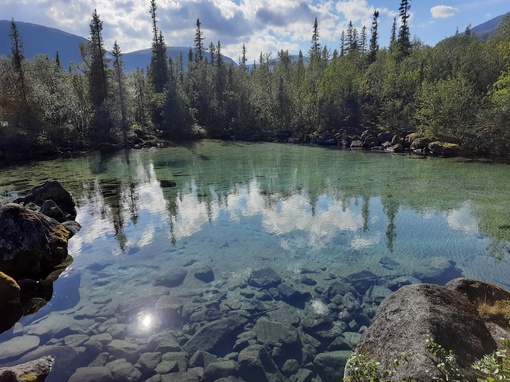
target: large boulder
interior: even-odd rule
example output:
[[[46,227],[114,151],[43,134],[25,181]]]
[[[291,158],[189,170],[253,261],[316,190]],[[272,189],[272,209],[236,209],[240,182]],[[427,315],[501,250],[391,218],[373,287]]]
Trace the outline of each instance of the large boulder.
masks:
[[[56,221],[38,212],[31,211],[18,204],[11,203],[0,206],[0,271],[4,272],[15,278],[36,278],[44,271],[62,262],[68,255],[67,244],[72,232]]]
[[[397,369],[393,380],[429,381],[441,376],[431,352],[427,351],[425,341],[427,336],[445,349],[452,350],[456,356],[457,365],[467,380],[476,381],[475,370],[471,367],[474,361],[496,350],[497,345],[486,326],[480,317],[476,308],[464,294],[446,287],[430,284],[406,285],[389,296],[382,302],[371,326],[363,334],[356,348],[356,352],[378,361],[382,370],[391,370],[394,360],[400,358],[403,351],[411,353],[410,360],[401,364]]]
[[[39,185],[34,187],[26,196],[16,199],[14,203],[23,203],[27,204],[32,202],[39,206],[43,206],[44,203],[49,200],[53,201],[63,214],[62,221],[67,220],[75,220],[77,213],[75,207],[75,203],[72,197],[68,191],[64,189],[62,185],[58,181],[52,180],[47,180]],[[49,210],[49,209],[54,206],[52,204],[45,207]]]
[[[0,308],[4,307],[10,302],[14,301],[19,300],[20,294],[20,287],[14,279],[2,272],[0,272]]]
[[[0,368],[0,381],[11,382],[33,381],[40,382],[44,381],[50,372],[54,361],[53,357],[48,356],[37,360],[32,361],[12,367]]]

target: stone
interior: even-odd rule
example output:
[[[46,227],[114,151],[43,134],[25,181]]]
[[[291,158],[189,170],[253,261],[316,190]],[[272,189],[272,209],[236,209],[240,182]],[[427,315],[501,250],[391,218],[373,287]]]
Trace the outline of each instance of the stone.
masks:
[[[195,367],[199,367],[206,368],[209,363],[217,361],[217,357],[212,354],[209,353],[202,350],[197,350],[192,356],[189,361],[189,367],[193,368]]]
[[[66,336],[64,339],[64,344],[68,346],[75,347],[79,346],[86,342],[88,339],[89,341],[89,336],[84,334],[73,334]]]
[[[284,375],[289,376],[297,373],[299,369],[299,362],[295,359],[289,359],[287,360],[286,360],[281,370]]]
[[[0,272],[0,307],[3,309],[9,302],[18,301],[20,296],[20,292],[21,288],[18,284],[13,278],[2,272]]]
[[[332,315],[330,310],[326,304],[320,300],[315,299],[306,304],[302,317],[301,324],[305,330],[308,329],[318,329],[322,327],[329,327],[333,319]]]
[[[177,367],[178,372],[179,371],[186,371],[188,367],[188,359],[189,357],[187,353],[181,351],[179,352],[169,352],[162,355],[162,362],[168,361],[169,362],[175,362]]]
[[[386,283],[386,287],[392,291],[395,291],[406,285],[418,284],[422,282],[418,279],[414,277],[410,276],[400,276],[391,280]]]
[[[184,269],[178,269],[178,268],[170,271],[163,276],[160,277],[156,280],[154,285],[159,286],[164,286],[168,288],[176,287],[182,284],[188,272]]]
[[[167,328],[180,328],[182,325],[182,319],[181,315],[183,306],[180,302],[175,300],[175,298],[167,295],[163,295],[156,302],[154,310],[156,315],[159,319],[163,326]]]
[[[310,382],[314,381],[315,373],[309,369],[302,368],[298,370],[298,372],[290,379],[294,382]]]
[[[113,382],[114,380],[113,376],[111,372],[107,367],[96,366],[94,367],[86,367],[78,368],[74,373],[69,380],[69,382],[83,382],[87,381],[102,382]]]
[[[286,346],[289,350],[300,345],[298,333],[296,328],[289,324],[282,323],[268,320],[269,319],[263,317],[258,319],[254,326],[253,331],[259,340],[271,346]]]
[[[137,364],[139,364],[142,369],[147,370],[154,370],[156,366],[160,363],[162,354],[159,352],[148,352],[140,355],[139,360],[138,358]]]
[[[47,344],[39,347],[22,356],[19,362],[25,362],[34,360],[46,356],[51,356],[54,360],[53,369],[57,374],[62,373],[68,373],[68,370],[73,370],[79,367],[86,366],[87,360],[81,358],[80,356],[85,349],[83,348],[75,348],[58,344],[54,345]]]
[[[139,357],[139,353],[141,349],[139,345],[124,340],[114,339],[107,346],[108,350],[113,357],[119,359],[124,358],[128,361],[133,363],[137,361]]]
[[[276,365],[263,345],[253,345],[244,349],[239,353],[238,360],[238,372],[240,377],[247,382],[278,382],[284,380]]]
[[[362,295],[372,286],[378,284],[378,276],[373,273],[373,272],[366,270],[351,274],[346,277],[347,282],[353,286],[356,291]]]
[[[232,376],[237,376],[237,366],[235,362],[231,360],[226,361],[222,361],[209,363],[205,368],[203,375],[200,382],[214,382],[221,378],[226,378]]]
[[[0,225],[2,229],[0,233],[0,270],[16,279],[27,278],[38,278],[41,272],[63,262],[68,255],[67,243],[70,237],[70,232],[58,222],[38,212],[33,212],[15,203],[9,203],[0,207]],[[19,235],[28,231],[31,235]]]
[[[106,365],[110,370],[112,374],[115,381],[124,382],[134,382],[139,380],[142,375],[142,373],[130,363],[123,359],[119,359],[112,362]]]
[[[5,382],[10,382],[27,381],[31,380],[39,382],[43,382],[50,372],[54,361],[53,357],[42,357],[42,358],[15,366],[0,368],[0,381]]]
[[[155,371],[156,373],[160,374],[164,374],[178,371],[178,365],[176,361],[163,360],[156,366]]]
[[[25,335],[23,336],[15,337],[7,341],[2,342],[0,349],[0,359],[5,359],[19,356],[32,350],[37,348],[40,343],[39,337],[31,335]]]
[[[198,332],[184,345],[184,349],[188,354],[192,355],[198,350],[206,351],[219,356],[225,355],[231,352],[237,336],[248,321],[248,318],[235,314],[209,323],[200,328]]]
[[[26,204],[32,202],[39,206],[43,205],[44,202],[51,199],[61,210],[65,215],[67,220],[75,220],[77,213],[75,207],[75,203],[71,195],[58,181],[52,180],[47,180],[37,186],[33,187],[31,191],[24,197],[19,198],[14,201],[16,203],[22,202]]]
[[[446,142],[438,141],[433,141],[428,146],[428,150],[434,154],[434,155],[438,155],[443,157],[447,157],[458,156],[465,154],[465,151],[458,144]]]
[[[321,378],[323,382],[335,382],[342,381],[344,372],[343,371],[345,367],[347,361],[351,355],[351,351],[343,351],[342,350],[329,352],[321,353],[316,356],[313,362],[318,374]]]
[[[53,200],[46,200],[42,205],[39,211],[41,213],[47,216],[52,218],[61,223],[62,223],[67,220],[66,216],[62,210],[59,207]]]
[[[432,257],[424,260],[414,269],[412,276],[420,280],[424,283],[429,283],[443,285],[449,281],[462,275],[460,270],[455,266],[455,262],[443,257]]]
[[[205,266],[195,270],[194,276],[199,280],[204,282],[207,283],[213,282],[215,277],[213,271],[211,267],[209,266]]]
[[[379,362],[382,369],[390,369],[394,359],[401,357],[401,352],[406,351],[412,354],[411,360],[401,364],[393,378],[401,380],[429,381],[441,375],[431,356],[425,348],[426,335],[444,348],[454,352],[458,366],[468,380],[477,381],[471,366],[474,361],[495,350],[497,346],[489,331],[481,319],[475,306],[460,292],[441,286],[429,284],[406,285],[389,296],[382,302],[371,326],[363,333],[355,351]]]
[[[279,275],[271,268],[265,268],[257,270],[251,272],[249,277],[248,284],[252,286],[261,288],[268,289],[272,287],[277,287],[281,283],[281,279]]]
[[[390,289],[383,286],[376,285],[371,287],[370,287],[365,294],[363,298],[363,302],[367,303],[368,302],[378,305],[389,295],[393,292]]]

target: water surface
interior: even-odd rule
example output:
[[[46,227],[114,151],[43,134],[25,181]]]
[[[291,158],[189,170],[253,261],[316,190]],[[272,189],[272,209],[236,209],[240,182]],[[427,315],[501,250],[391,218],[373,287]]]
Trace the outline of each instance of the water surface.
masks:
[[[93,335],[108,333],[117,338],[139,344],[141,354],[148,352],[148,337],[169,330],[182,346],[204,325],[258,300],[265,304],[243,331],[248,332],[260,317],[289,324],[301,333],[316,335],[317,328],[302,327],[310,307],[319,315],[324,307],[328,308],[330,330],[347,310],[345,303],[333,303],[325,293],[335,280],[346,280],[362,271],[369,271],[370,281],[382,295],[374,298],[374,288],[357,290],[357,299],[369,318],[393,279],[404,276],[412,282],[420,269],[441,259],[448,259],[459,274],[509,287],[510,263],[507,258],[510,235],[510,166],[453,159],[426,158],[265,143],[250,144],[230,142],[203,141],[184,147],[131,151],[107,155],[93,154],[78,158],[62,159],[3,167],[0,173],[0,202],[7,202],[47,178],[57,179],[73,194],[78,206],[77,220],[84,227],[68,244],[75,262],[54,285],[54,298],[36,314],[25,317],[12,329],[0,335],[0,341],[29,336],[38,336],[40,350],[63,346],[77,348],[76,359],[53,371],[47,381],[65,381],[77,367],[89,365],[100,353],[109,352],[108,363],[120,357],[106,340],[97,350],[83,344]],[[252,271],[271,267],[286,284],[302,293],[303,304],[287,304],[294,319],[263,313],[281,309],[282,299],[275,291],[266,300],[259,295],[264,291],[247,284]],[[166,294],[182,305],[176,325],[160,319],[144,327],[140,300],[151,301]],[[187,273],[182,283],[174,288],[155,284],[157,279],[183,268]],[[206,283],[194,276],[196,271],[210,266],[215,280]],[[365,321],[358,320],[356,325],[341,327],[344,332],[361,334]],[[331,351],[323,334],[314,353]],[[21,355],[0,359],[0,366],[30,355],[30,349]],[[139,367],[143,381],[155,373]],[[74,324],[87,329],[61,333]],[[84,335],[82,342],[73,343],[69,335]],[[119,325],[124,325],[122,334],[115,332]],[[216,313],[212,314],[208,305],[215,305]],[[165,375],[188,368],[181,366]],[[274,361],[283,363],[285,353]],[[297,361],[305,364],[305,356]]]

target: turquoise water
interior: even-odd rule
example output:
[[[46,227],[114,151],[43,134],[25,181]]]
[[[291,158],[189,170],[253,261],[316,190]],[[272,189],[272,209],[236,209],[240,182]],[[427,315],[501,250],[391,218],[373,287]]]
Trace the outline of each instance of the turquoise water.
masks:
[[[266,143],[252,144],[204,141],[184,147],[131,151],[110,155],[100,154],[4,167],[0,173],[0,202],[6,202],[47,178],[57,179],[72,193],[78,205],[77,221],[84,227],[68,244],[75,261],[54,285],[54,298],[36,314],[25,317],[12,329],[0,335],[0,356],[3,344],[18,338],[37,337],[39,351],[57,352],[70,347],[77,353],[72,361],[61,361],[47,380],[61,381],[69,378],[77,367],[87,366],[102,353],[109,353],[101,366],[125,357],[112,347],[111,340],[116,338],[139,345],[138,355],[154,350],[148,344],[150,336],[168,333],[182,346],[206,324],[240,309],[248,312],[250,322],[238,335],[248,335],[261,317],[291,325],[294,329],[321,340],[310,359],[331,350],[324,336],[303,325],[309,306],[319,315],[323,306],[330,311],[329,332],[348,308],[325,297],[325,292],[334,280],[345,280],[360,271],[370,271],[369,282],[387,292],[391,280],[402,276],[415,283],[420,270],[440,259],[452,260],[452,268],[438,283],[460,274],[510,287],[508,244],[510,240],[510,169],[508,165],[452,159],[425,158]],[[259,294],[268,292],[249,284],[252,271],[271,267],[286,284],[302,293],[302,304],[285,304],[287,312],[284,316],[272,314],[283,306],[282,298],[272,289],[264,299]],[[139,327],[141,315],[152,314],[141,301],[157,300],[162,294],[182,304],[176,324],[157,316],[143,330]],[[362,307],[352,317],[357,325],[342,327],[342,331],[360,335],[366,322],[357,316],[370,317],[380,300],[368,284],[356,295]],[[190,366],[188,357],[188,364],[157,372],[140,366],[135,359],[127,361],[140,373],[135,380],[145,380],[156,375],[170,376],[174,373],[200,373]],[[187,276],[178,286],[158,285],[157,279],[183,268]],[[20,354],[8,353],[0,358],[0,366],[29,358],[35,348],[27,345]],[[284,352],[274,359],[284,380],[291,380],[295,374],[282,367],[286,356]],[[214,272],[214,281],[204,282],[193,275],[205,266]],[[90,337],[111,333],[96,347],[85,345]],[[242,308],[254,299],[265,304],[265,309],[253,310]],[[221,359],[238,360],[240,346],[229,355],[215,354]],[[307,359],[288,354],[304,369]],[[161,187],[163,181],[175,181],[175,187]],[[264,342],[259,334],[258,343]]]

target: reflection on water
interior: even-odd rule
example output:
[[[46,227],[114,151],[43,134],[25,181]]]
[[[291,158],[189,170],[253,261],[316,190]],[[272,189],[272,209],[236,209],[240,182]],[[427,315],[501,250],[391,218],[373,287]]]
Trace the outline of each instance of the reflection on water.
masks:
[[[510,266],[506,256],[510,239],[510,188],[510,167],[432,158],[420,160],[407,157],[273,144],[229,144],[206,140],[190,148],[173,148],[145,151],[134,151],[104,156],[97,154],[79,158],[5,167],[0,176],[1,202],[5,202],[46,178],[58,179],[72,193],[78,204],[77,219],[84,228],[68,244],[75,261],[69,272],[80,273],[79,304],[63,312],[49,308],[36,318],[22,320],[16,333],[4,333],[0,340],[4,341],[20,333],[37,335],[49,342],[62,327],[78,323],[91,326],[99,333],[120,324],[106,325],[112,315],[128,317],[121,324],[128,325],[124,336],[146,336],[166,326],[185,328],[190,319],[188,335],[195,333],[197,323],[221,317],[226,310],[253,309],[245,306],[253,297],[244,289],[251,271],[270,266],[288,283],[309,298],[310,311],[319,316],[339,315],[328,299],[331,280],[367,271],[379,280],[414,275],[427,259],[445,258],[453,261],[465,276],[491,281],[508,287]],[[287,312],[284,319],[297,326],[309,312],[301,307],[295,312]],[[162,294],[169,295],[164,317],[155,315]],[[368,285],[363,291],[363,301],[381,302]],[[207,307],[207,319],[201,310],[206,301],[220,301],[220,308]],[[214,273],[213,279],[203,283],[198,275],[210,271]],[[184,279],[176,282],[175,268],[185,268]],[[54,284],[57,290],[66,288],[65,277]],[[174,281],[178,287],[169,286]]]

